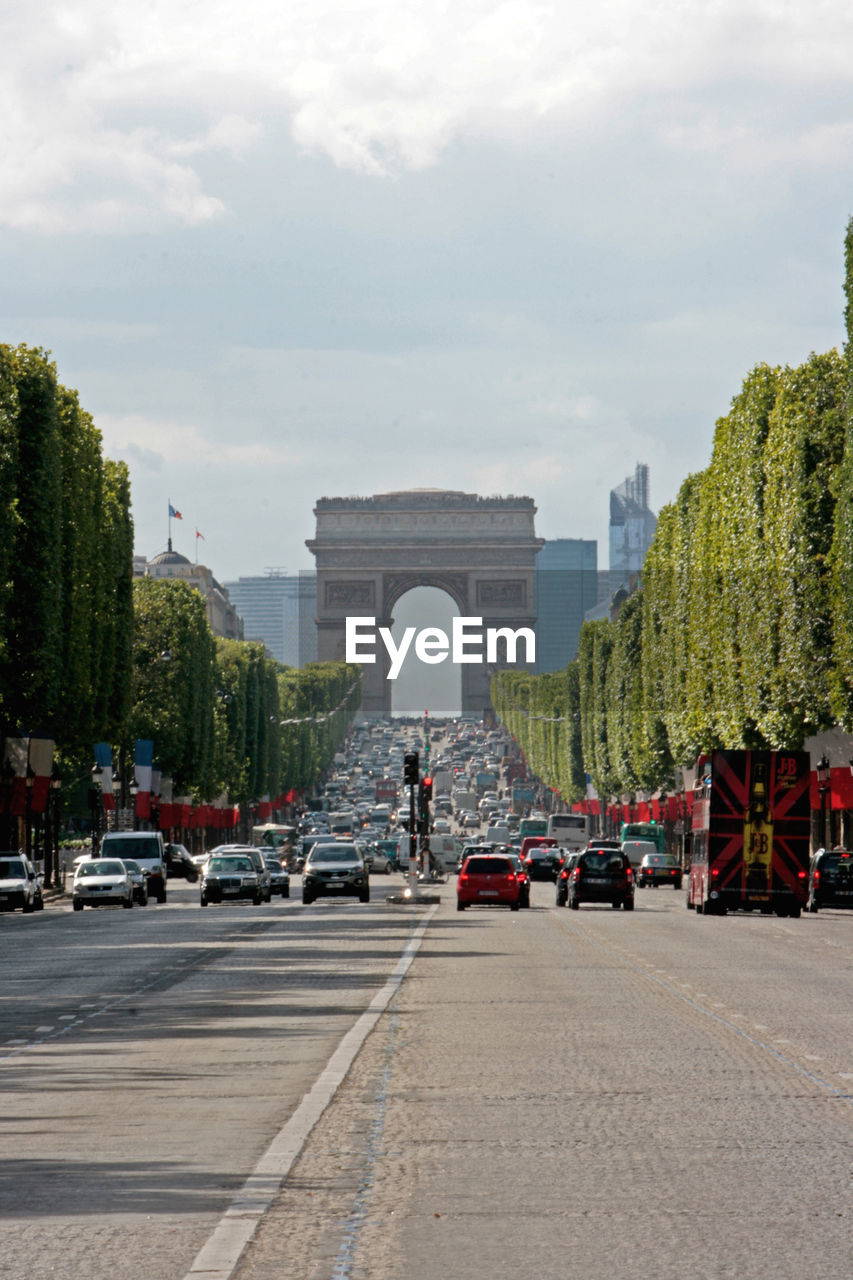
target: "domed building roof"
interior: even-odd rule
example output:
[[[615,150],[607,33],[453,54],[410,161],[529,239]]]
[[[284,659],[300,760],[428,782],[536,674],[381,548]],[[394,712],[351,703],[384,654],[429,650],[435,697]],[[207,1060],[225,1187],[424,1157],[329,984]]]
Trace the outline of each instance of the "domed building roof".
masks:
[[[154,565],[191,565],[191,561],[183,555],[174,551],[172,547],[171,539],[169,538],[167,550],[152,558],[149,564]]]

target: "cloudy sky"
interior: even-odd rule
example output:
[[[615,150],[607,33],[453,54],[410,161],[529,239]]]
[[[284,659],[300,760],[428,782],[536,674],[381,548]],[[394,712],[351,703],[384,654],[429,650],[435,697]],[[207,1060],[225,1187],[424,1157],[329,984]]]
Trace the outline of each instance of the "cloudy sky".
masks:
[[[63,384],[74,387],[102,430],[107,454],[130,463],[138,551],[152,556],[166,544],[168,500],[185,516],[172,530],[177,548],[193,558],[196,527],[205,535],[199,553],[222,581],[275,566],[307,568],[316,497],[426,486],[534,496],[540,535],[598,538],[600,564],[607,562],[607,493],[642,461],[649,464],[654,509],[673,498],[685,475],[707,464],[714,424],[756,362],[793,363],[842,343],[843,234],[853,206],[853,7],[837,0],[602,0],[594,7],[539,0],[204,0],[6,1],[0,13],[0,225],[0,340],[50,348]]]

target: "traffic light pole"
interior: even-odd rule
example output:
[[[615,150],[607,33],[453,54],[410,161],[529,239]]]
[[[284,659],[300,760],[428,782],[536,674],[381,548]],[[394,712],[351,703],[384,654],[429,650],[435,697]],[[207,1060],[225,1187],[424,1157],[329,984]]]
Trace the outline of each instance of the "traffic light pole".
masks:
[[[409,786],[409,851],[407,887],[402,896],[389,895],[386,900],[390,902],[402,902],[423,904],[440,902],[440,898],[435,896],[425,896],[418,890],[418,854],[421,817],[419,806],[416,806],[415,789],[422,790],[419,753],[415,751],[404,754],[404,784]]]
[[[414,895],[417,883],[417,834],[415,796],[415,785],[412,781],[410,788],[409,846],[408,881],[410,894]]]

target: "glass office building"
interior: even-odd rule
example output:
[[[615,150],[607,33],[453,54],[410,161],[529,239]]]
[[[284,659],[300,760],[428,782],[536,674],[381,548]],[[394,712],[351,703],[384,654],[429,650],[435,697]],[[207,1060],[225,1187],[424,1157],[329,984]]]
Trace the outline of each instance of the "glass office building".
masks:
[[[576,659],[581,626],[586,612],[596,606],[599,590],[596,540],[566,539],[548,540],[537,554],[535,576],[536,628],[536,673],[545,673],[564,669],[568,662]]]
[[[298,667],[317,660],[316,600],[317,596],[316,574],[313,570],[290,574],[278,571],[269,571],[262,576],[247,577],[225,584],[232,602],[243,620],[245,640],[263,640],[271,657],[286,665]]]

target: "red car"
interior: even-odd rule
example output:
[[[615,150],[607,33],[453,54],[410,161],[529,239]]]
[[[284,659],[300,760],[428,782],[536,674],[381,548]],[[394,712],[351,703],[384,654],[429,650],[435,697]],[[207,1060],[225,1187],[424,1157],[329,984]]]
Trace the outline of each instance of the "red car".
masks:
[[[508,906],[515,912],[521,905],[521,882],[509,856],[497,854],[477,854],[468,856],[457,878],[457,910],[462,911],[471,905],[497,905]]]

